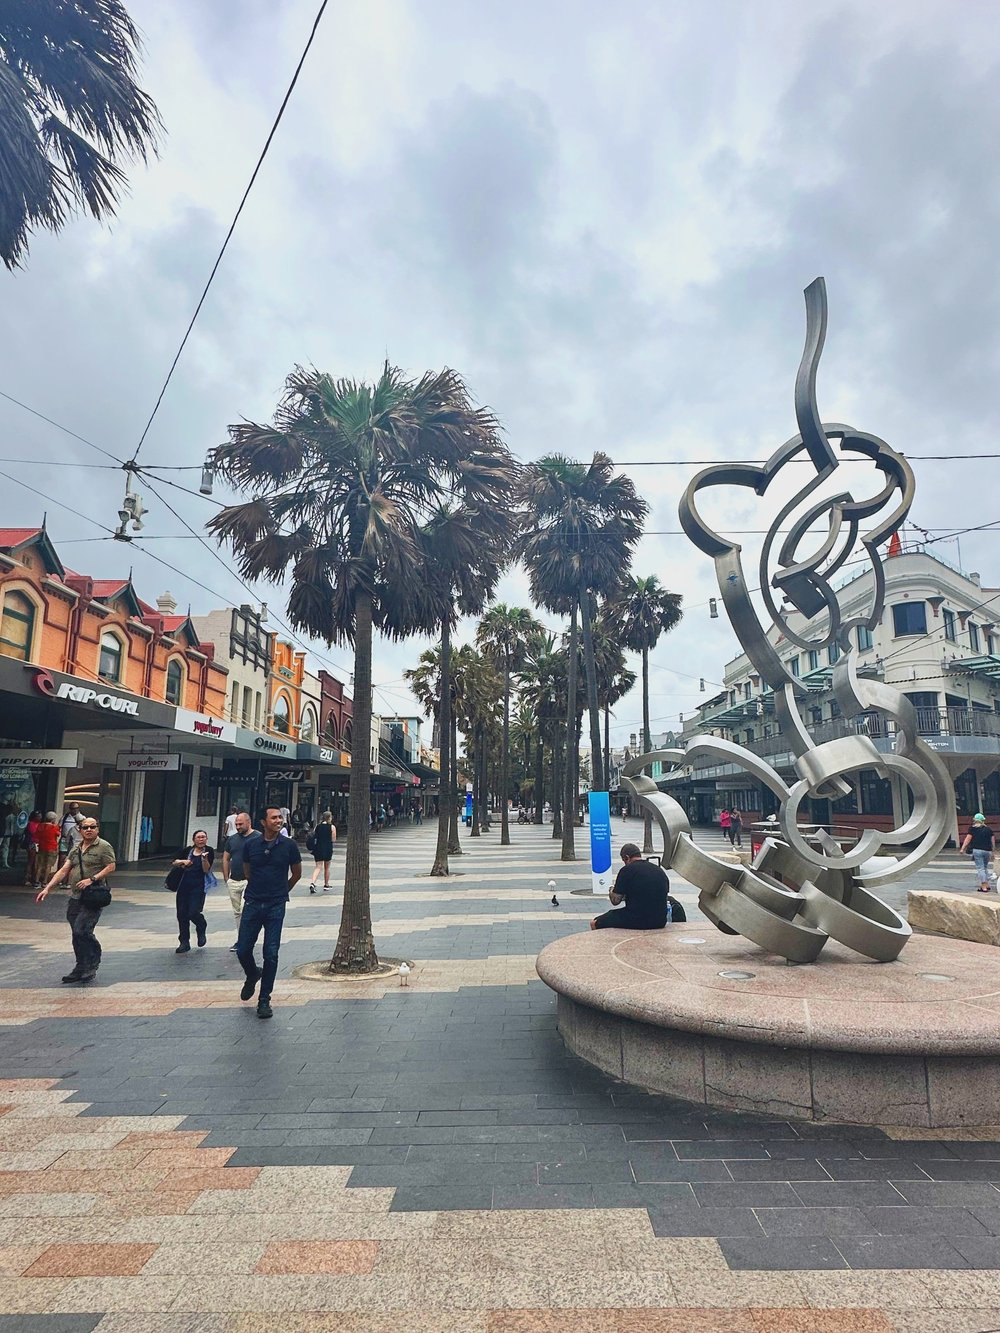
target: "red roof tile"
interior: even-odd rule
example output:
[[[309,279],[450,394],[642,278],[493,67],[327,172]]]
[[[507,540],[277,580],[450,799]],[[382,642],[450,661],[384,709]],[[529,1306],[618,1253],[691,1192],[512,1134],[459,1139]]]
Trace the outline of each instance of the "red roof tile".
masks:
[[[33,528],[0,528],[0,547],[5,548],[15,547],[38,535],[43,530],[39,527]]]

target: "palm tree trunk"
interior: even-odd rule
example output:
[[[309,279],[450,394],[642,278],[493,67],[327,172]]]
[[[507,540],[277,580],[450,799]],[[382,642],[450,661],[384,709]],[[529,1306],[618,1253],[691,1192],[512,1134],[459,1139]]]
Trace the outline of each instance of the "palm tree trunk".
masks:
[[[467,755],[469,755],[472,774],[473,793],[472,814],[469,832],[472,837],[479,837],[481,833],[482,808],[483,794],[479,756],[480,746],[480,737],[477,729],[474,736],[472,745],[467,744]]]
[[[610,704],[605,702],[604,711],[604,769],[609,791],[610,791],[611,772],[610,749]]]
[[[462,855],[463,851],[460,842],[457,805],[458,797],[457,720],[452,713],[451,720],[451,767],[449,787],[450,798],[449,803],[449,830],[448,851],[450,855]]]
[[[544,737],[541,723],[539,721],[535,752],[534,773],[534,823],[542,826],[543,820],[544,796],[543,792],[544,770]]]
[[[584,658],[588,705],[591,752],[591,791],[603,791],[607,789],[603,771],[599,704],[596,667],[592,628],[591,593],[585,587],[580,594]]]
[[[510,669],[509,662],[505,661],[502,738],[500,778],[501,812],[501,831],[500,846],[510,846],[509,811],[509,792],[510,780],[509,771],[510,763],[509,744],[510,686]]]
[[[553,817],[553,829],[552,836],[555,841],[562,838],[562,795],[563,791],[562,756],[562,733],[560,724],[556,723],[553,730],[552,769],[553,773],[552,780],[553,797],[552,801]]]
[[[370,759],[372,701],[372,602],[369,592],[359,591],[356,598],[354,705],[351,758],[350,799],[348,817],[344,894],[339,934],[330,966],[330,971],[357,973],[374,971],[378,965],[371,924],[369,839]]]
[[[451,754],[450,750],[451,730],[451,689],[450,672],[451,644],[449,619],[446,615],[442,622],[441,651],[441,673],[438,723],[440,751],[440,788],[437,842],[431,876],[447,876],[449,872],[448,854],[449,846],[449,812],[453,803],[448,799],[451,774]]]
[[[572,761],[572,748],[576,735],[578,646],[577,609],[574,603],[571,614],[568,672],[565,783],[564,793],[561,861],[575,861],[574,828],[574,817],[577,793],[573,786],[575,779],[575,767]]]
[[[642,698],[643,720],[643,735],[644,753],[649,753],[652,748],[650,731],[649,676],[649,650],[645,645],[642,650]],[[653,851],[651,814],[644,812],[643,843],[643,853],[647,854]]]

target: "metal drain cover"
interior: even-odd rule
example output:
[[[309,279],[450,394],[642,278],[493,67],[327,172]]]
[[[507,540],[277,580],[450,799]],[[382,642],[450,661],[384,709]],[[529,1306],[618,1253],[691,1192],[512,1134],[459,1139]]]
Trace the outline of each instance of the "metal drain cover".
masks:
[[[754,979],[755,974],[751,972],[731,969],[721,970],[717,975],[721,978],[735,980],[745,980]]]

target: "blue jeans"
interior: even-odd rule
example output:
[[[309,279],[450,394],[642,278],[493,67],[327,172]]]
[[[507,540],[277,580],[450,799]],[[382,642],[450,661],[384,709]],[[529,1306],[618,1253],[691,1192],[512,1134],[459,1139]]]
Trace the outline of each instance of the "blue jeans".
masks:
[[[237,957],[248,978],[261,976],[261,983],[258,1001],[263,1002],[270,1000],[277,971],[282,929],[287,900],[269,901],[258,901],[245,897],[240,921],[237,944]],[[263,955],[263,966],[258,970],[254,958],[254,949],[262,928],[264,932]]]
[[[972,853],[978,878],[980,884],[987,883],[990,881],[990,861],[993,855],[991,851],[987,849],[973,849]]]

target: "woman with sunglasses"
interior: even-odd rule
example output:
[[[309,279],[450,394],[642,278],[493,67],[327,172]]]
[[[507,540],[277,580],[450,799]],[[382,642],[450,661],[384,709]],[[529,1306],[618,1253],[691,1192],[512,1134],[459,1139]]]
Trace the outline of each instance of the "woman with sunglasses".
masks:
[[[36,897],[36,903],[42,903],[53,887],[68,879],[70,890],[67,917],[71,930],[76,963],[72,972],[62,978],[63,983],[90,982],[96,974],[102,957],[101,945],[94,934],[102,909],[83,903],[83,891],[93,885],[102,885],[116,869],[116,853],[111,844],[99,837],[99,826],[94,817],[83,817],[79,825],[81,841],[67,856],[61,867],[52,875]]]
[[[176,911],[179,934],[179,945],[174,953],[183,954],[190,951],[190,926],[195,925],[198,948],[203,947],[207,944],[207,923],[203,914],[206,892],[206,881],[214,861],[214,850],[208,846],[208,836],[205,830],[196,830],[193,835],[192,845],[179,853],[178,857],[172,862],[173,866],[182,868],[183,872],[176,893]]]

